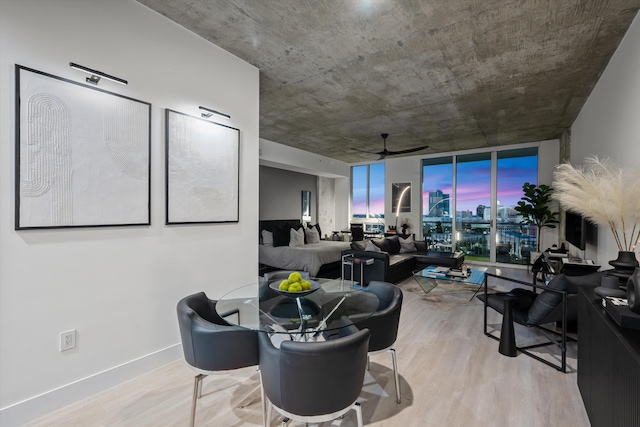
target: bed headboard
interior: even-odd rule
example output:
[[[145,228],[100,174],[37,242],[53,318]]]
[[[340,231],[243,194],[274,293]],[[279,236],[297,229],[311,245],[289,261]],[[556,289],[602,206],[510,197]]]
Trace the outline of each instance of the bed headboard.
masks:
[[[298,227],[301,223],[300,219],[293,219],[289,220],[260,220],[259,227],[260,234],[262,230],[266,230],[272,232],[277,228],[289,227]]]
[[[260,231],[259,240],[260,244],[262,244],[262,231],[265,230],[273,233],[274,246],[283,246],[289,244],[290,230],[292,228],[297,228],[301,226],[301,222],[298,218],[293,220],[261,220],[259,224],[259,233]]]

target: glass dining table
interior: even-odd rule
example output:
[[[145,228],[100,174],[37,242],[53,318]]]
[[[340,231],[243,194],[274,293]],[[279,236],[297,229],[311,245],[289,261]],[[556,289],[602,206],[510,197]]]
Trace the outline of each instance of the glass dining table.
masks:
[[[314,339],[324,332],[336,331],[346,326],[355,325],[359,322],[370,317],[377,310],[379,302],[375,295],[362,289],[355,283],[338,279],[315,279],[312,283],[316,289],[307,295],[295,296],[290,293],[280,292],[265,283],[251,284],[234,289],[221,297],[216,304],[217,313],[231,324],[254,330],[278,334],[288,334],[298,340],[307,340]]]

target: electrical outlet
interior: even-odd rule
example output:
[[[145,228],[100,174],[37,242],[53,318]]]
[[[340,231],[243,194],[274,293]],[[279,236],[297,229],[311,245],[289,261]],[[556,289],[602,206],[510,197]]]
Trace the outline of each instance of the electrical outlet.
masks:
[[[60,352],[72,349],[76,347],[76,329],[66,331],[60,333]]]

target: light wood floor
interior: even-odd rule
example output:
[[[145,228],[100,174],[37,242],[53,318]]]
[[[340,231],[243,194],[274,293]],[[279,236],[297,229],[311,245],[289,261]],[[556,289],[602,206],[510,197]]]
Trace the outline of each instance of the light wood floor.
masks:
[[[498,353],[498,343],[482,334],[482,304],[478,301],[445,311],[421,301],[417,292],[405,291],[399,335],[395,346],[401,378],[402,403],[395,403],[391,358],[388,353],[373,355],[361,397],[365,426],[493,426],[551,426],[590,426],[576,383],[576,344],[570,346],[569,357],[570,373],[563,374],[523,354],[514,358],[504,357]],[[194,373],[180,360],[26,425],[30,427],[157,426],[188,426]],[[259,379],[256,368],[245,368],[233,372],[216,374],[205,379],[202,398],[198,402],[196,426],[261,426]],[[342,419],[322,426],[356,426],[355,415],[352,411]],[[512,277],[528,278],[523,270],[506,271],[502,271]],[[489,322],[499,329],[500,316],[490,311]],[[409,279],[398,286],[406,289],[416,283]],[[524,328],[516,328],[516,334],[532,335]],[[281,418],[274,414],[274,425],[280,425]]]

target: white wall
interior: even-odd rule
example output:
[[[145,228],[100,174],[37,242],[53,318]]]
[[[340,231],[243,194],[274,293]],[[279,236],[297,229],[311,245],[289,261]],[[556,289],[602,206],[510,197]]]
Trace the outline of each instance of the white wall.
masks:
[[[264,166],[260,166],[259,179],[260,183],[259,198],[259,220],[302,219],[302,191],[311,191],[311,223],[316,224],[318,220],[318,193],[317,176]]]
[[[623,168],[636,169],[640,168],[640,48],[640,14],[634,20],[598,82],[571,128],[571,163],[579,165],[583,164],[586,157],[596,155],[602,158],[609,158]],[[604,266],[610,260],[617,258],[618,247],[608,227],[600,225],[598,229],[597,262]]]
[[[259,70],[178,26],[132,0],[0,0],[0,300],[0,425],[13,426],[161,364],[182,357],[175,308],[179,298],[202,289],[216,299],[232,286],[256,282],[257,278]],[[104,81],[98,87],[152,103],[151,227],[116,227],[85,229],[15,231],[13,222],[14,198],[14,67],[16,63],[84,83],[85,75],[68,67],[71,61],[129,80],[128,87]],[[228,113],[232,118],[228,124],[241,130],[240,223],[165,227],[164,223],[164,108],[168,108],[196,115],[200,104]],[[71,329],[77,329],[77,348],[63,353],[58,352],[59,333]]]
[[[261,138],[259,158],[260,165],[324,177],[335,179],[334,193],[335,197],[334,211],[330,229],[322,228],[323,234],[331,235],[332,230],[345,230],[349,228],[350,190],[350,164],[331,158],[291,147]]]
[[[320,176],[324,176],[334,178],[342,178],[350,176],[350,169],[349,164],[338,160],[274,142],[261,138],[259,156],[261,165],[267,166]]]

